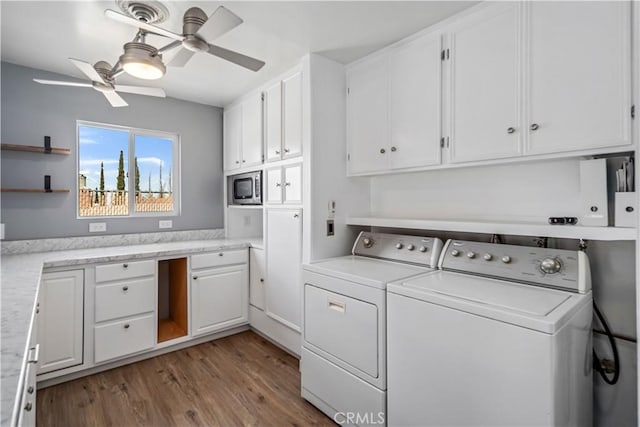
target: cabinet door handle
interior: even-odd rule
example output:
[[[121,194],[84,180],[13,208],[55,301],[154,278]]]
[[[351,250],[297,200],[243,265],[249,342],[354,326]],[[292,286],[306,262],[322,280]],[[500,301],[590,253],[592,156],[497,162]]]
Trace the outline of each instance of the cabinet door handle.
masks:
[[[130,328],[130,324],[124,324],[124,329],[129,329]]]
[[[236,159],[235,164],[239,164],[239,160],[238,162]]]
[[[295,214],[294,213],[293,218],[299,218],[299,214]]]
[[[264,279],[262,278],[261,278],[258,280],[262,283],[264,283]]]
[[[513,134],[515,132],[515,128],[514,127],[510,127],[507,129],[507,133],[509,134]]]
[[[539,129],[539,125],[535,123],[533,123],[530,127],[531,131],[535,131]]]
[[[275,185],[276,187],[280,187],[281,185],[281,183],[276,183]]]
[[[284,150],[285,153],[289,153],[290,151],[290,149],[286,148]]]
[[[278,155],[280,154],[280,151],[279,150],[275,150],[275,154]]]
[[[193,276],[193,280],[197,280],[198,278],[198,276]]]
[[[391,152],[396,152],[397,150],[398,149],[394,146],[391,147]]]
[[[124,269],[128,268],[129,265],[126,263],[124,265],[123,263],[123,268],[126,268]]]
[[[124,292],[127,292],[129,288],[128,286],[123,286],[122,289]]]
[[[243,159],[242,162],[243,163],[245,163],[247,161]]]
[[[32,402],[27,402],[24,408],[25,411],[31,411],[33,408]]]
[[[290,182],[286,182],[285,185],[286,187],[287,185],[287,187],[291,185]]]
[[[381,147],[380,152],[382,154],[386,153],[386,151],[383,147],[382,149]]]

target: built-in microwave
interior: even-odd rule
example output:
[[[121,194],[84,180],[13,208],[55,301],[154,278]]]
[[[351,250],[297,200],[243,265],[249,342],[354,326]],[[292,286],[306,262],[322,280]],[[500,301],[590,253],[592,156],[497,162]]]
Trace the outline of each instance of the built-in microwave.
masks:
[[[228,198],[230,204],[241,205],[262,205],[262,170],[230,176],[228,178]]]

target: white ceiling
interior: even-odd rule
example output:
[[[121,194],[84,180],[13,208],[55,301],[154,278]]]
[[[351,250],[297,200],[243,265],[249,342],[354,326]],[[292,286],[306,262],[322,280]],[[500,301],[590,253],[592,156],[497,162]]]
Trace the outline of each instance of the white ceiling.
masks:
[[[196,54],[184,68],[170,68],[162,79],[153,82],[143,81],[124,75],[118,79],[118,83],[164,87],[168,96],[216,106],[224,106],[239,96],[282,73],[308,52],[319,53],[345,64],[351,62],[445,18],[475,3],[467,1],[289,1],[281,2],[259,1],[202,1],[198,2],[176,1],[162,1],[170,13],[170,19],[160,24],[164,28],[181,33],[183,13],[192,6],[200,6],[209,16],[220,4],[225,6],[243,19],[244,23],[216,40],[215,44],[266,61],[266,67],[255,73],[207,54]],[[3,61],[82,78],[82,74],[66,59],[70,57],[94,63],[103,59],[113,65],[122,53],[122,45],[134,38],[136,29],[104,17],[104,9],[119,10],[115,1],[0,1],[1,27],[1,57]],[[167,44],[169,40],[150,35],[147,41],[157,47]]]

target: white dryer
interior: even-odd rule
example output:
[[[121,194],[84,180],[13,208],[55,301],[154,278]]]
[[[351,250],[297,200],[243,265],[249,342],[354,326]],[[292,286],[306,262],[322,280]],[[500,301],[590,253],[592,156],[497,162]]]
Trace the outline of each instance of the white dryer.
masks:
[[[440,262],[441,271],[388,284],[388,423],[395,426],[462,426],[481,425],[590,426],[592,416],[591,335],[592,303],[590,273],[587,257],[583,252],[449,240],[445,246]]]
[[[386,288],[388,282],[435,271],[443,241],[435,238],[378,233],[362,232],[355,241],[351,256],[339,257],[303,265],[304,291],[301,367],[302,396],[340,424],[366,425],[371,424],[384,424],[386,419]]]

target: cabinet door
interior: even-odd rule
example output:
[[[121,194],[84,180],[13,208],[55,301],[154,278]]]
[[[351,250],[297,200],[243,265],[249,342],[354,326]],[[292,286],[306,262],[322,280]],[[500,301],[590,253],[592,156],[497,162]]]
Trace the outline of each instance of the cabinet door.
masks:
[[[279,167],[275,168],[265,170],[266,176],[266,193],[265,204],[278,204],[282,203],[282,169]]]
[[[298,72],[282,81],[282,89],[283,97],[282,101],[283,129],[283,157],[287,158],[299,156],[302,152],[302,142],[303,138],[302,129],[302,111],[303,107],[302,96],[302,73]]]
[[[283,167],[284,184],[283,185],[284,188],[283,203],[292,204],[302,204],[302,164],[297,164],[295,165],[287,166]]]
[[[263,152],[263,123],[262,94],[258,93],[242,103],[242,134],[241,163],[242,167],[257,165],[262,164]]]
[[[272,318],[295,330],[299,331],[301,322],[301,295],[302,285],[300,272],[302,251],[302,209],[267,209],[267,231],[266,242],[267,276],[265,288],[265,312]]]
[[[192,273],[191,290],[191,310],[192,332],[194,336],[212,332],[247,321],[248,301],[247,295],[248,285],[247,266],[243,265],[199,272]]]
[[[602,147],[630,144],[630,2],[623,1],[605,2],[529,2],[529,77],[528,88],[529,110],[527,128],[529,138],[527,152],[531,154],[551,153]]]
[[[84,274],[82,270],[76,270],[67,272],[43,273],[39,300],[40,304],[37,329],[40,348],[40,355],[37,373],[40,374],[73,366],[83,364],[83,346]]]
[[[424,37],[394,50],[389,58],[390,110],[390,123],[391,145],[389,155],[391,168],[406,168],[440,164],[441,110],[441,36],[437,34]]]
[[[388,89],[388,81],[387,58],[383,56],[362,63],[349,70],[348,77],[347,115],[348,174],[366,173],[385,170],[388,164],[388,150],[389,128],[388,105],[389,98]]]
[[[520,69],[521,47],[520,4],[506,3],[489,7],[460,22],[451,32],[450,63],[450,161],[454,163],[519,156],[521,152],[521,140],[523,133],[521,124]]]
[[[266,161],[273,161],[281,159],[282,141],[282,89],[281,82],[279,81],[265,90],[265,123],[266,153]]]
[[[230,170],[240,168],[242,136],[242,109],[241,104],[225,111],[223,116],[224,156],[224,170]]]
[[[249,273],[250,277],[249,282],[250,287],[249,294],[249,300],[250,304],[264,311],[264,301],[265,267],[265,261],[264,250],[256,248],[250,248],[249,253]]]

